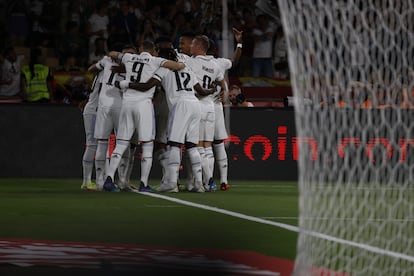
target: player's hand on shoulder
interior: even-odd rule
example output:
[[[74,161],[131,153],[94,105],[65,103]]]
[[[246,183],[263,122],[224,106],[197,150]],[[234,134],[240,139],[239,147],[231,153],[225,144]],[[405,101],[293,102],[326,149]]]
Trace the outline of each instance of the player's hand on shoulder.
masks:
[[[181,70],[185,68],[186,67],[185,63],[181,62],[178,62],[179,66],[179,70]]]

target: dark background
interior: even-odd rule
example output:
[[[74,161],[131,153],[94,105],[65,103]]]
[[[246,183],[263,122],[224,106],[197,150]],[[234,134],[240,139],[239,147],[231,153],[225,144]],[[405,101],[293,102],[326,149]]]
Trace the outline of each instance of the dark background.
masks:
[[[21,177],[82,178],[82,157],[85,144],[85,138],[82,113],[77,107],[61,105],[41,104],[1,104],[0,109],[0,126],[2,134],[0,136],[0,177]],[[297,166],[292,154],[292,138],[295,134],[294,116],[293,111],[268,108],[232,108],[231,113],[231,121],[230,128],[231,138],[227,149],[229,161],[229,179],[254,179],[297,180]],[[278,143],[278,136],[286,139],[286,147],[285,160],[279,160]],[[154,161],[150,177],[159,179],[161,170],[156,161]],[[139,176],[139,163],[137,159],[134,166],[133,177]],[[286,126],[287,135],[278,135],[278,128],[280,127]]]

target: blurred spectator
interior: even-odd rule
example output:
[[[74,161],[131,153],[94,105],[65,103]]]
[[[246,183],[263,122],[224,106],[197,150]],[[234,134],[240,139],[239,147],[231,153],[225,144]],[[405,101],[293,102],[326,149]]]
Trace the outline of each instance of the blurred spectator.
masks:
[[[240,87],[236,85],[231,85],[229,88],[229,93],[228,97],[227,106],[238,107],[254,107],[253,103],[246,100],[246,98],[242,92]]]
[[[29,23],[29,19],[26,7],[24,3],[19,1],[13,1],[7,10],[8,16],[6,23],[10,38],[11,45],[15,45],[22,46],[27,44],[26,40],[29,35],[30,29]]]
[[[86,71],[81,67],[80,67],[76,55],[68,55],[63,65],[56,68],[54,72],[55,86],[55,102],[74,105],[78,105],[82,101],[86,99],[88,94],[88,80],[84,71]]]
[[[30,4],[29,3],[32,31],[30,41],[31,45],[35,45],[43,47],[51,48],[55,48],[56,37],[59,27],[59,22],[60,18],[59,9],[57,9],[58,2],[49,0],[32,0]]]
[[[152,41],[154,42],[158,37],[158,35],[154,30],[153,26],[152,21],[147,19],[147,20],[144,21],[143,26],[143,30],[139,37],[137,44],[141,46],[143,42],[147,40]]]
[[[87,50],[87,39],[79,31],[79,24],[75,21],[69,21],[66,25],[66,31],[61,38],[59,45],[59,53],[60,63],[63,63],[67,56],[71,55],[75,55],[79,57],[81,63],[85,63],[83,62],[86,61],[86,57],[88,53]]]
[[[178,49],[179,45],[179,40],[182,34],[188,32],[192,31],[191,26],[187,20],[185,15],[183,11],[178,11],[175,15],[173,19],[174,25],[174,30],[171,36],[171,38],[173,42],[174,48]]]
[[[0,97],[19,97],[24,100],[25,98],[24,90],[22,86],[23,84],[21,76],[21,71],[22,63],[25,57],[22,55],[17,56],[13,47],[9,47],[4,50],[3,55],[4,60],[0,63],[1,67],[0,74]]]
[[[114,44],[118,43],[123,44],[134,44],[132,43],[135,39],[137,34],[137,30],[138,20],[131,6],[129,1],[125,0],[121,0],[119,3],[119,9],[115,15],[110,21],[109,29],[110,33],[108,40],[108,48],[112,49]]]
[[[43,60],[41,55],[42,51],[38,48],[32,48],[30,55],[30,61],[28,65],[23,66],[22,70],[24,78],[24,84],[27,102],[46,102],[53,101],[52,76],[49,67],[43,64]]]
[[[287,53],[287,47],[286,40],[282,27],[279,27],[276,32],[274,46],[274,70],[275,68],[274,76],[277,78],[284,78],[284,79],[288,78],[289,74],[288,62]]]
[[[253,64],[252,73],[254,77],[273,77],[273,72],[272,49],[272,42],[274,34],[273,26],[270,23],[268,16],[264,14],[259,14],[256,19],[257,25],[253,30],[254,41],[253,60]]]
[[[98,37],[95,41],[95,51],[89,54],[88,62],[88,66],[92,65],[91,64],[95,63],[104,57],[107,53],[105,49],[105,39]]]
[[[88,20],[87,34],[89,35],[89,48],[88,46],[89,53],[95,51],[95,42],[96,38],[101,37],[107,40],[108,38],[108,31],[109,19],[107,6],[106,2],[97,2],[95,11],[91,15]]]

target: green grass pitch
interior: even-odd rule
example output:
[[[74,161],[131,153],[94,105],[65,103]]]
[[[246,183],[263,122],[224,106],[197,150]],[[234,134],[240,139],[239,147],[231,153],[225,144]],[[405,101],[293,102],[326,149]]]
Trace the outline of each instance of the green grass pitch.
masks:
[[[180,248],[184,249],[199,248],[204,249],[241,250],[255,252],[265,255],[294,260],[295,256],[297,233],[273,226],[184,205],[158,198],[132,193],[116,193],[81,191],[79,179],[0,179],[0,239],[26,239],[59,241],[116,243]],[[259,218],[297,226],[298,202],[297,182],[251,181],[233,181],[230,190],[199,194],[184,192],[163,195]],[[150,183],[156,188],[156,181]]]

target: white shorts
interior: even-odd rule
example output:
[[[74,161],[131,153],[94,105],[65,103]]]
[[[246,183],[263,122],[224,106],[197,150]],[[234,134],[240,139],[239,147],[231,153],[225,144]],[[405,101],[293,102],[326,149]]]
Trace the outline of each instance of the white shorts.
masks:
[[[200,131],[199,138],[200,141],[204,141],[213,142],[214,138],[215,120],[214,103],[210,102],[208,102],[200,101],[201,111]]]
[[[223,106],[221,103],[217,104],[216,103],[214,104],[215,108],[215,123],[214,136],[214,140],[224,140],[228,138],[227,129],[226,131],[224,116]]]
[[[113,130],[116,135],[118,127],[120,112],[120,108],[114,108],[102,106],[98,107],[96,122],[95,127],[95,138],[98,139],[108,139]]]
[[[131,139],[135,130],[137,132],[138,140],[144,142],[154,140],[155,136],[155,121],[154,108],[151,99],[142,99],[138,101],[125,101],[123,102],[120,114],[118,130],[117,135],[117,139],[126,140],[131,140]]]
[[[180,100],[175,104],[170,112],[169,118],[168,137],[169,141],[175,142],[183,144],[186,142],[197,144],[199,141],[199,129],[201,117],[201,110],[199,102],[197,99],[191,100],[184,99],[186,100]]]
[[[86,145],[89,146],[97,145],[97,142],[95,138],[94,137],[95,124],[96,118],[96,114],[83,114],[83,118],[84,126],[85,131]]]

